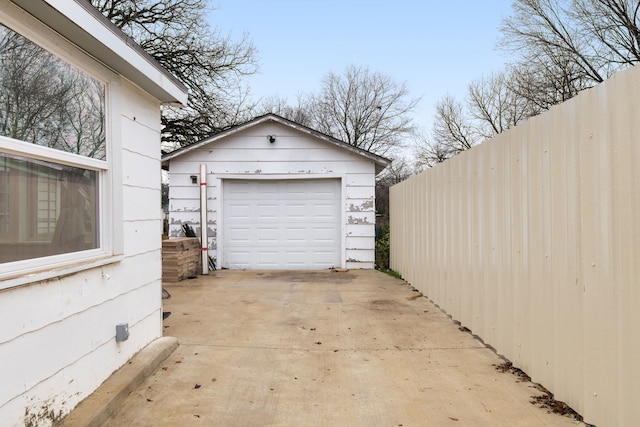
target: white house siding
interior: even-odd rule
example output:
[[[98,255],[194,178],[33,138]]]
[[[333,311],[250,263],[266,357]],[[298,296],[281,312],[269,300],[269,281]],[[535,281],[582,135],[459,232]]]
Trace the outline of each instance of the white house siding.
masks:
[[[375,210],[375,162],[360,155],[277,122],[266,121],[183,154],[170,161],[169,173],[170,191],[169,221],[170,225],[170,237],[182,237],[182,224],[192,224],[199,235],[200,229],[200,218],[199,185],[191,182],[191,176],[199,174],[200,164],[207,164],[207,218],[209,255],[213,256],[221,266],[226,267],[223,255],[219,249],[218,226],[221,222],[220,205],[223,179],[305,179],[338,178],[341,183],[342,212],[341,229],[342,266],[349,268],[374,268]],[[275,143],[269,142],[265,135],[276,135]]]
[[[109,225],[106,235],[114,249],[110,260],[95,268],[80,269],[45,280],[26,283],[0,291],[0,426],[46,426],[70,412],[79,402],[93,392],[104,380],[147,344],[162,335],[161,276],[160,149],[160,101],[151,97],[126,80],[102,69],[102,77],[108,81],[110,113],[109,128],[110,188],[101,200],[113,204],[112,218],[103,218],[103,222]],[[115,325],[122,322],[129,323],[130,339],[121,343],[115,343]]]

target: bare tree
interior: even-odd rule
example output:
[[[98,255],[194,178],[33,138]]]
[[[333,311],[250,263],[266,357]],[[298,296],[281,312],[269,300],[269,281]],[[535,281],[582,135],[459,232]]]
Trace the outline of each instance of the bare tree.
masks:
[[[632,0],[576,0],[571,3],[571,19],[579,23],[582,37],[594,40],[594,44],[598,47],[597,52],[602,63],[609,66],[610,71],[634,65],[640,62],[640,37],[639,18],[640,2]]]
[[[101,159],[105,159],[104,108],[105,93],[103,85],[12,30],[0,25],[0,134],[9,137],[63,151]]]
[[[388,187],[392,186],[405,180],[415,174],[415,170],[405,157],[399,157],[393,161],[377,178],[378,183]]]
[[[572,19],[568,1],[556,0],[514,0],[513,5],[513,15],[503,21],[501,29],[503,36],[501,45],[508,49],[514,49],[521,53],[525,61],[536,64],[547,63],[563,63],[568,59],[574,64],[581,78],[598,83],[603,81],[607,77],[603,72],[603,63],[600,59],[595,41],[580,31],[580,25]]]
[[[415,168],[417,172],[430,168],[445,161],[453,155],[448,148],[444,144],[435,142],[426,132],[416,132],[415,136],[414,155]]]
[[[212,134],[246,120],[250,115],[254,105],[249,101],[248,92],[242,79],[256,71],[255,48],[246,36],[238,42],[234,42],[229,35],[224,35],[216,28],[212,28],[207,22],[208,0],[90,0],[92,4],[116,25],[132,38],[156,60],[189,88],[189,104],[187,109],[178,110],[170,107],[163,108],[163,141],[176,145],[186,145],[207,137]]]
[[[557,56],[545,61],[531,61],[523,60],[515,64],[512,68],[512,78],[509,84],[514,93],[528,102],[538,111],[543,111],[548,109],[552,106],[565,101],[573,97],[583,90],[593,86],[593,81],[587,78],[571,59],[567,57]]]
[[[297,105],[293,106],[289,105],[287,99],[277,96],[269,97],[262,100],[262,101],[257,109],[258,115],[270,113],[273,113],[300,124],[307,126],[311,126],[311,117],[309,113],[309,107],[305,105],[305,99],[301,94],[297,101]]]
[[[513,0],[513,15],[503,21],[501,47],[516,53],[517,57],[507,70],[475,81],[470,84],[465,104],[450,97],[443,98],[437,105],[433,132],[430,136],[419,135],[416,156],[418,168],[430,167],[537,114],[576,95],[581,91],[602,82],[615,71],[640,62],[640,0]]]
[[[584,89],[603,81],[607,77],[603,72],[603,62],[598,59],[597,48],[591,39],[581,32],[578,25],[571,17],[568,1],[558,0],[514,0],[513,5],[513,15],[503,21],[501,28],[502,39],[499,45],[505,49],[517,53],[520,57],[515,61],[512,88],[515,93],[542,109],[547,109],[551,106],[571,98]]]
[[[365,67],[349,66],[342,76],[331,72],[324,77],[321,90],[317,95],[310,95],[305,105],[309,115],[311,127],[356,147],[381,155],[389,155],[402,145],[403,138],[411,133],[414,128],[410,114],[417,105],[420,99],[409,99],[406,84],[393,81],[390,77],[374,72]]]
[[[413,175],[416,171],[405,158],[401,157],[396,159],[377,177],[375,190],[376,200],[376,211],[380,218],[377,222],[383,224],[387,224],[389,217],[389,188],[394,185],[403,181]]]
[[[466,150],[479,142],[479,138],[472,122],[465,108],[464,104],[451,96],[447,95],[438,102],[436,106],[436,115],[433,130],[433,137],[437,142],[445,147],[450,156]]]
[[[602,82],[614,72],[640,62],[640,33],[639,18],[640,0],[515,0],[513,4],[513,14],[503,21],[501,47],[519,54],[519,59],[514,63],[515,74],[513,91],[544,109],[575,96],[578,92]]]
[[[416,169],[420,170],[434,166],[463,151],[467,150],[479,142],[480,138],[473,118],[469,115],[465,105],[450,95],[446,95],[436,103],[436,112],[433,127],[430,135],[423,131],[414,133],[416,144],[414,150]]]
[[[475,131],[481,139],[488,139],[516,125],[530,117],[538,114],[542,111],[536,104],[515,90],[518,86],[513,73],[499,72],[472,82],[469,86],[467,100],[470,117],[476,122]]]
[[[65,151],[77,153],[83,153],[89,157],[104,159],[106,155],[106,148],[105,144],[106,138],[104,125],[106,121],[104,99],[105,101],[105,88],[101,83],[77,76],[68,79],[72,84],[73,89],[66,107],[60,111],[62,115],[59,122],[66,123],[64,135],[62,139],[65,143]]]
[[[450,96],[446,96],[440,100],[436,106],[436,112],[433,130],[431,135],[417,133],[416,137],[417,141],[415,153],[417,169],[422,169],[434,166],[484,140],[492,137],[518,124],[529,117],[539,113],[541,109],[529,100],[521,96],[513,90],[514,84],[512,75],[503,72],[493,74],[475,81],[469,85],[467,94],[466,102],[461,102]]]

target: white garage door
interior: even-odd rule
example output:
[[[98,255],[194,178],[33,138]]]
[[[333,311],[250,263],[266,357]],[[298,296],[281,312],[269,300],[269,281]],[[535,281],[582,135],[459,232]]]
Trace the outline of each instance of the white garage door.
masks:
[[[266,269],[321,269],[341,265],[340,189],[340,179],[320,179],[316,180],[223,180],[223,267],[229,268]]]

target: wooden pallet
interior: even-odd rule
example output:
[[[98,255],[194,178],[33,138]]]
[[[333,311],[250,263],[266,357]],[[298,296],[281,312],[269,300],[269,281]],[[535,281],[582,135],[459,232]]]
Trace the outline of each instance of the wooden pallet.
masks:
[[[162,273],[163,281],[168,282],[177,282],[193,276],[197,276],[201,270],[201,252],[200,243],[198,238],[180,238],[176,239],[171,239],[163,240],[162,245]]]

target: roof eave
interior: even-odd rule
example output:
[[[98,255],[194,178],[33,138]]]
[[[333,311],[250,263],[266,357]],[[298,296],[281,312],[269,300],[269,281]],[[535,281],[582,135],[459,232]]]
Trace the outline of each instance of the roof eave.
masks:
[[[187,105],[188,93],[187,88],[159,64],[138,45],[105,17],[86,0],[10,0],[15,4],[116,72],[134,83],[164,104]]]
[[[376,163],[376,175],[378,174],[391,163],[391,160],[360,148],[356,147],[317,131],[295,122],[289,120],[274,114],[269,114],[262,117],[266,120],[273,120],[292,127],[300,131],[324,140],[338,147],[368,158]]]
[[[375,164],[376,175],[383,171],[391,162],[391,160],[345,143],[341,141],[307,127],[274,114],[270,113],[265,115],[254,118],[254,119],[221,132],[211,137],[166,154],[162,156],[162,162],[163,166],[172,159],[183,155],[191,151],[220,139],[242,131],[247,128],[261,123],[267,121],[274,121],[296,129],[297,130],[328,142],[338,147],[352,152],[372,160]]]

